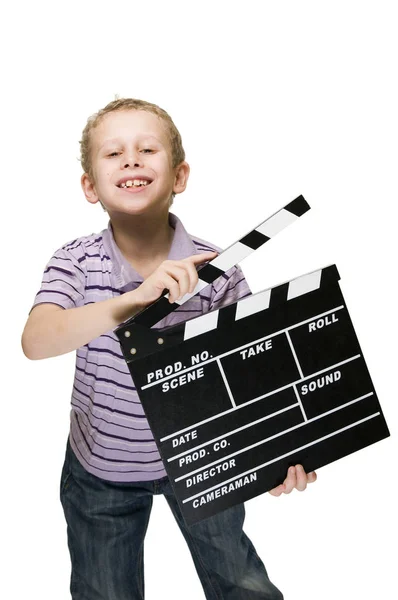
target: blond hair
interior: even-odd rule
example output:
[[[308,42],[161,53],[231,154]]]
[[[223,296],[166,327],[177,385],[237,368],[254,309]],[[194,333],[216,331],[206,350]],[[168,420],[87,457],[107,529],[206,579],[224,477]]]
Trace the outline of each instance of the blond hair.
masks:
[[[141,110],[150,112],[162,119],[165,126],[166,133],[170,142],[172,163],[173,169],[185,159],[185,152],[182,145],[181,136],[173,121],[169,115],[165,110],[154,104],[146,101],[130,98],[119,98],[115,95],[115,100],[109,103],[102,109],[88,118],[87,123],[83,130],[80,142],[80,151],[81,155],[80,160],[83,172],[87,174],[92,182],[94,182],[94,173],[91,159],[92,151],[92,139],[91,132],[98,126],[105,115],[111,112],[125,110]],[[173,202],[175,193],[171,194],[170,207]],[[105,208],[100,201],[104,210]]]

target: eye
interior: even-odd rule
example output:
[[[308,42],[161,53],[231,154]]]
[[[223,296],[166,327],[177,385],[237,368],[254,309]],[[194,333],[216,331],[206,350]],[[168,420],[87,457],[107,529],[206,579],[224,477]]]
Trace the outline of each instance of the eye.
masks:
[[[110,154],[108,155],[111,157],[116,155],[120,153],[117,152],[115,151]]]
[[[141,151],[143,152],[153,152],[153,150],[148,148],[146,148]]]

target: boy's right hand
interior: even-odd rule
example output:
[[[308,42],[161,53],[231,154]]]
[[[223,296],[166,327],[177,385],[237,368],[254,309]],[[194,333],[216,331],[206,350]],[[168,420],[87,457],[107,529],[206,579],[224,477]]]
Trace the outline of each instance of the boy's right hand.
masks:
[[[179,299],[189,292],[192,293],[198,282],[199,277],[195,266],[207,261],[211,261],[217,256],[218,252],[209,252],[211,251],[191,256],[181,260],[165,260],[160,265],[135,291],[136,301],[144,307],[145,307],[159,298],[165,288],[169,291],[169,302],[172,303]]]

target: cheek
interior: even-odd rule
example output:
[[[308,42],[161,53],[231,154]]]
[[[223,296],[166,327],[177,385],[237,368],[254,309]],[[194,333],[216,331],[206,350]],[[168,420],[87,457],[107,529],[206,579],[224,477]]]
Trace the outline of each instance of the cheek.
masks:
[[[97,173],[95,176],[95,184],[100,186],[105,184],[109,181],[111,174],[110,172],[105,171],[101,173]]]

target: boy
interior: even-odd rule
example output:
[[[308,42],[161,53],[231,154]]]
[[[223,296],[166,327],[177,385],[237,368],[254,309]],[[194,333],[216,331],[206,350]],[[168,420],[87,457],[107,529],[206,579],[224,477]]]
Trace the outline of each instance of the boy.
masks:
[[[120,99],[112,102],[88,120],[81,142],[82,186],[87,201],[94,204],[99,201],[110,217],[107,229],[64,244],[49,261],[22,337],[23,352],[29,359],[40,359],[76,350],[76,369],[72,396],[71,425],[61,479],[60,496],[67,523],[68,541],[72,564],[71,591],[73,600],[131,600],[144,598],[143,545],[154,493],[164,494],[188,544],[207,599],[282,599],[282,594],[271,582],[251,542],[243,532],[244,505],[235,506],[189,528],[185,525],[119,345],[113,329],[157,299],[167,287],[170,303],[193,291],[198,281],[196,266],[213,259],[220,249],[186,232],[180,220],[168,211],[175,195],[185,190],[190,173],[180,135],[169,115],[154,104],[134,99]],[[234,267],[155,326],[164,327],[228,304],[251,293],[239,267]],[[298,466],[290,468],[285,483],[271,492],[275,495],[288,493],[295,487],[300,490],[317,477]]]

